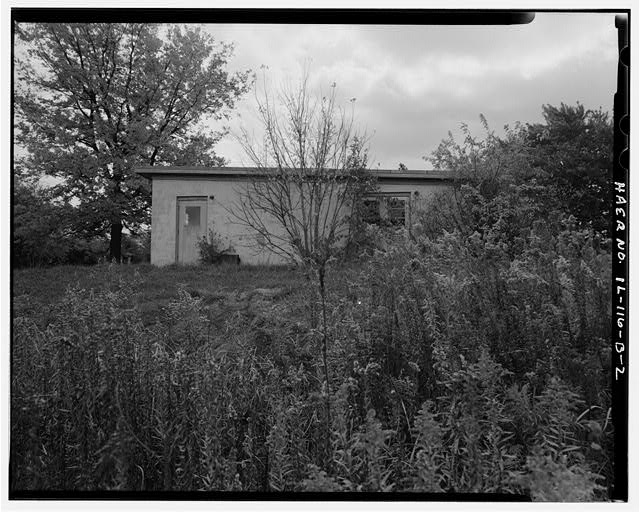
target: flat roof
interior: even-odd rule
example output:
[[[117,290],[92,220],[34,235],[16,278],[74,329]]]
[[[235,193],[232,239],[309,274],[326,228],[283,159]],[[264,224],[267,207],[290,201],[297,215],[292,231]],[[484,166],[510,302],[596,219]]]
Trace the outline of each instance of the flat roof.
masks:
[[[274,172],[275,168],[239,167],[210,167],[188,166],[149,166],[136,168],[134,172],[150,179],[154,177],[187,177],[244,178],[251,176],[264,176],[269,170]],[[447,181],[453,179],[448,171],[432,170],[411,170],[389,169],[370,169],[369,171],[380,180],[425,181]]]

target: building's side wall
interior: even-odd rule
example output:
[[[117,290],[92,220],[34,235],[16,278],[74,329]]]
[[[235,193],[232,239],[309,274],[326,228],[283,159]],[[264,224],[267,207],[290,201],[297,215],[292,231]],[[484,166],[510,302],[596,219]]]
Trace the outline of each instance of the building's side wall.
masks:
[[[249,228],[238,223],[231,213],[233,206],[241,200],[241,193],[246,183],[241,180],[192,177],[171,178],[167,177],[155,177],[153,181],[152,202],[152,222],[151,263],[157,265],[168,265],[176,262],[176,218],[178,197],[207,197],[207,232],[211,230],[234,248],[234,253],[238,254],[242,264],[277,264],[286,262],[285,258],[275,254],[258,244],[256,234]],[[410,193],[412,201],[427,199],[438,191],[447,188],[446,184],[439,183],[409,182],[381,182],[379,189],[380,194]],[[282,233],[282,228],[274,221],[270,221],[271,233]]]

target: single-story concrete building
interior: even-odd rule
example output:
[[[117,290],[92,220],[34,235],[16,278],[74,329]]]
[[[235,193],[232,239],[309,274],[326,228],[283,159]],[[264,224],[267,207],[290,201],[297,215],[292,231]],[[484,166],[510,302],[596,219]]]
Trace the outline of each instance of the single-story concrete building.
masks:
[[[152,181],[151,263],[158,265],[197,263],[199,259],[198,240],[212,232],[230,246],[243,264],[273,264],[284,263],[283,257],[268,250],[254,231],[236,221],[231,210],[233,205],[242,198],[243,186],[250,180],[260,179],[260,169],[244,167],[204,168],[200,167],[149,167],[136,169],[137,173]],[[449,184],[450,178],[447,173],[435,171],[383,170],[371,170],[377,179],[378,191],[365,200],[370,222],[384,221],[390,224],[411,226],[412,211],[417,203],[425,200]],[[273,231],[282,229],[273,221]]]

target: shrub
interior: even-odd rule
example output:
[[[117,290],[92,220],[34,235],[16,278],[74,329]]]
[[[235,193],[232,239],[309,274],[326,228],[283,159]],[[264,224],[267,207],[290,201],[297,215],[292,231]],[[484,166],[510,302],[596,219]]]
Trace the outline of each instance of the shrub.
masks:
[[[233,246],[226,244],[221,236],[212,230],[209,230],[209,234],[200,238],[197,244],[200,256],[200,262],[204,264],[219,264],[223,259],[224,255],[231,255],[234,251]]]
[[[69,250],[69,243],[64,230],[65,207],[52,204],[44,191],[35,188],[17,181],[13,190],[13,211],[12,222],[13,228],[12,251],[12,267],[21,267],[61,264],[66,261]]]

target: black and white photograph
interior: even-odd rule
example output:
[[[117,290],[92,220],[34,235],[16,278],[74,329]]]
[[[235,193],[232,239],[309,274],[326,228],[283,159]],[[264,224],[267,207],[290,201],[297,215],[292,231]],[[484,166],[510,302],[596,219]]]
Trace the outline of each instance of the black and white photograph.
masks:
[[[9,399],[8,489],[10,502],[33,499],[257,500],[261,501],[628,502],[628,167],[629,8],[543,11],[390,9],[43,9],[30,6],[11,8],[11,173]]]

